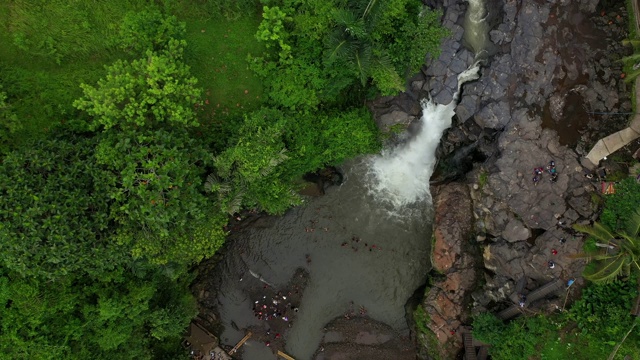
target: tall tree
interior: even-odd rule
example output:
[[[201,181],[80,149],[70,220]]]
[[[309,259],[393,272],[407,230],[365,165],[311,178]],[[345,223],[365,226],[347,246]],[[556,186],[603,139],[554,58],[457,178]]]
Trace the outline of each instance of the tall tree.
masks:
[[[8,273],[0,266],[0,354],[1,359],[135,359],[149,359],[160,358],[173,349],[178,349],[182,331],[197,312],[194,299],[188,289],[189,277],[168,276],[161,268],[146,266],[145,270],[134,273],[128,268],[117,281],[107,281],[78,274],[71,274],[55,281],[43,281],[33,278],[25,278],[13,273]]]
[[[182,57],[186,42],[170,38],[165,48],[157,52],[148,50],[145,57],[132,61],[119,60],[107,68],[108,75],[99,81],[96,87],[84,84],[81,86],[85,95],[73,103],[79,110],[84,110],[95,119],[91,126],[92,130],[108,130],[112,128],[119,130],[133,130],[165,126],[197,127],[198,123],[195,113],[195,107],[200,105],[201,89],[196,86],[198,80],[190,75],[188,66],[184,64]]]
[[[144,58],[131,61],[118,61],[107,69],[108,75],[95,86],[83,85],[84,95],[73,104],[93,117],[90,128],[100,132],[95,160],[106,169],[103,180],[111,199],[110,216],[120,224],[117,233],[118,243],[131,245],[134,256],[147,258],[156,263],[165,264],[170,262],[193,263],[213,254],[221,245],[225,234],[222,228],[225,221],[204,194],[203,183],[203,168],[211,161],[202,144],[190,136],[189,129],[200,126],[194,110],[200,105],[201,89],[183,61],[184,41],[168,37],[165,31],[144,28],[152,34],[160,33],[159,39],[147,50]],[[149,24],[161,27],[172,21],[154,21]]]

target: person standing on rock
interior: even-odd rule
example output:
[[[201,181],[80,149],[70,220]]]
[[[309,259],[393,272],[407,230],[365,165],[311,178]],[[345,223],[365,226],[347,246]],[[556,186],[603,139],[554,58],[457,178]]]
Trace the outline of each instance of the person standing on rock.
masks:
[[[526,296],[525,294],[521,294],[520,296],[519,305],[520,307],[524,307],[526,303]]]

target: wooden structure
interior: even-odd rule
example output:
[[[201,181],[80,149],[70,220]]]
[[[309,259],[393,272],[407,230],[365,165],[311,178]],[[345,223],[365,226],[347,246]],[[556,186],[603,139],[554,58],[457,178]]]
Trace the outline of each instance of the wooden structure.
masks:
[[[223,350],[219,348],[218,339],[210,332],[209,332],[197,319],[191,322],[183,341],[182,344],[184,348],[188,349],[192,358],[200,360],[209,360],[213,358],[218,359],[226,359],[220,354],[224,354]]]
[[[237,351],[252,335],[253,334],[249,331],[227,354],[232,355],[237,352]]]
[[[279,350],[278,350],[277,354],[278,356],[283,358],[287,360],[295,360],[294,358]]]
[[[463,340],[465,351],[465,360],[477,360],[476,349],[474,345],[473,344],[473,340],[472,333],[469,331],[465,331],[463,334]]]
[[[478,340],[473,338],[472,330],[468,327],[462,327],[462,333],[464,348],[465,349],[464,360],[486,360],[488,356],[488,348],[489,344],[484,343]]]

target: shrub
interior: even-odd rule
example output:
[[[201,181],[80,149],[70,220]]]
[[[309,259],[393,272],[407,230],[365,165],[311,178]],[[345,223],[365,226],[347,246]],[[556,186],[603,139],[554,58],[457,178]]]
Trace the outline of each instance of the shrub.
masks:
[[[149,50],[157,52],[164,49],[168,46],[170,39],[176,39],[180,40],[184,38],[186,27],[185,22],[179,22],[176,17],[162,14],[158,9],[150,8],[151,9],[138,12],[130,12],[126,14],[119,28],[119,36],[115,42],[121,48],[137,56],[143,55]]]
[[[631,177],[628,177],[616,184],[616,192],[613,194],[605,196],[605,207],[599,221],[611,229],[620,229],[624,227],[627,217],[637,209],[640,202],[640,183]]]
[[[7,97],[6,93],[2,91],[2,87],[0,84],[0,154],[8,150],[8,144],[10,140],[11,134],[14,133],[22,128],[22,125],[19,121],[17,115],[13,111],[10,104],[7,103]]]
[[[633,321],[633,317],[630,313],[632,303],[638,293],[631,281],[615,281],[610,283],[601,285],[596,284],[592,284],[583,290],[581,298],[574,303],[569,312],[568,318],[576,322],[582,333],[596,336],[603,341],[616,341],[622,337]]]

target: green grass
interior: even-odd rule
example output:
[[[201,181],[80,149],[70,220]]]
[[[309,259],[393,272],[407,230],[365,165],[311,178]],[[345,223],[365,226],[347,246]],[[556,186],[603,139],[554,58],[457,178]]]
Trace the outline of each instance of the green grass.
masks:
[[[81,95],[80,83],[94,83],[105,74],[104,66],[125,55],[110,48],[107,39],[113,35],[114,30],[111,24],[119,22],[126,12],[142,7],[141,1],[119,0],[86,1],[72,0],[11,0],[0,3],[0,79],[9,97],[8,101],[24,127],[12,138],[15,145],[28,138],[42,136],[58,123],[77,117],[78,112],[72,107],[72,102]]]
[[[251,19],[243,18],[236,20],[227,20],[223,18],[215,18],[206,20],[187,21],[187,47],[185,57],[186,62],[191,68],[191,73],[199,79],[199,85],[205,90],[205,101],[209,101],[208,108],[210,113],[219,115],[234,109],[251,110],[255,109],[262,103],[263,93],[261,82],[248,67],[247,57],[248,53],[259,54],[264,49],[254,36],[259,24],[259,18]]]
[[[551,334],[541,343],[540,356],[534,359],[547,360],[586,359],[607,359],[614,347],[616,343],[613,342],[608,344],[601,340],[594,337],[587,337],[578,333],[575,330],[564,335],[556,333]],[[615,360],[622,360],[628,354],[632,360],[640,360],[640,349],[637,342],[639,338],[630,336],[623,344],[615,356]]]
[[[57,124],[79,116],[79,112],[73,108],[72,101],[81,96],[80,83],[94,84],[106,74],[105,66],[126,55],[114,47],[112,40],[117,32],[117,26],[127,12],[141,10],[151,2],[138,0],[0,0],[0,81],[8,95],[8,102],[23,124],[23,129],[13,137],[14,144],[19,144],[27,138],[41,136]],[[240,113],[258,108],[263,100],[261,81],[248,69],[247,53],[259,54],[263,49],[254,36],[261,19],[259,14],[240,17],[234,16],[222,17],[219,7],[223,6],[240,8],[234,3],[192,0],[177,3],[167,2],[166,9],[187,24],[187,48],[185,59],[205,93],[207,103],[202,113],[202,123],[212,123],[241,118]],[[247,8],[245,3],[252,0],[244,0],[238,3]]]
[[[603,348],[589,342],[583,337],[572,334],[568,334],[563,338],[559,337],[557,333],[554,333],[547,337],[546,341],[542,343],[542,348],[540,351],[540,360],[555,360],[578,359],[606,359],[609,353],[608,351]]]
[[[243,120],[243,114],[259,108],[263,102],[263,88],[260,80],[248,67],[247,57],[249,53],[258,56],[264,49],[254,36],[261,20],[258,16],[249,18],[229,19],[220,17],[187,21],[187,47],[184,60],[190,67],[190,71],[198,80],[198,85],[204,89],[204,105],[200,109],[200,133],[208,139],[212,151],[216,152],[226,147]]]

